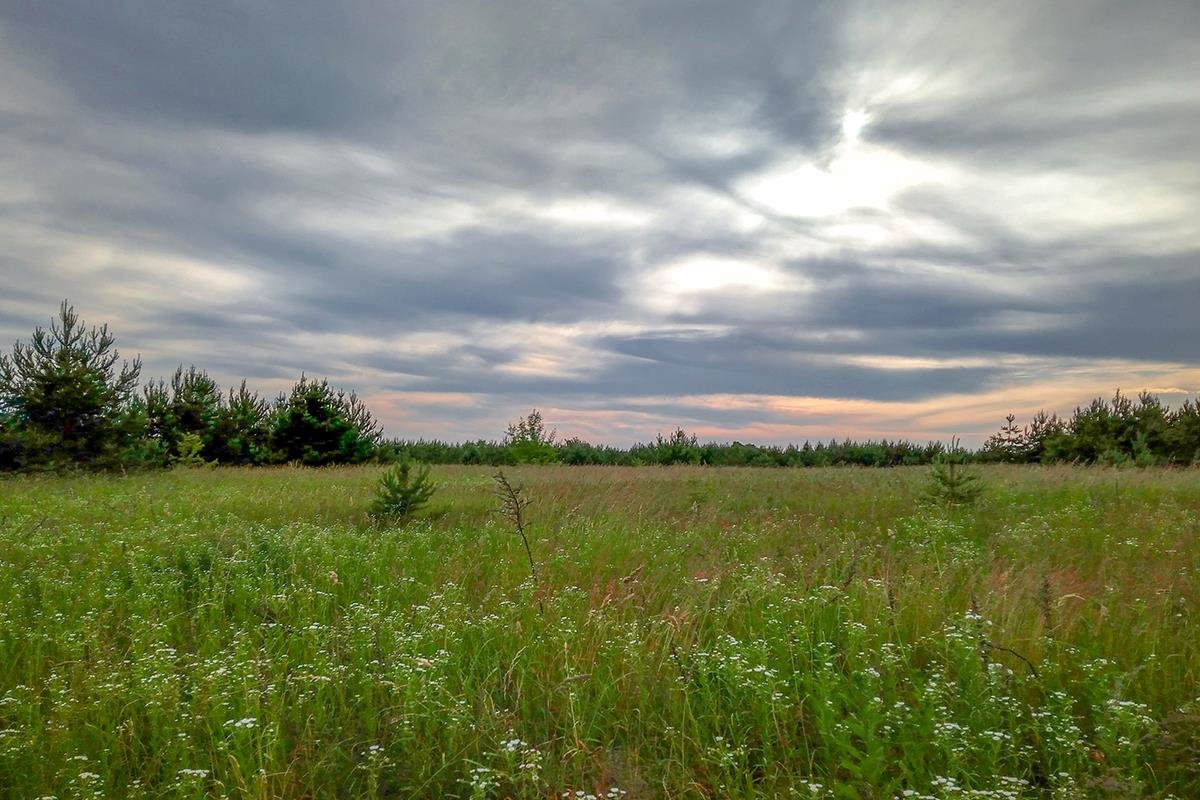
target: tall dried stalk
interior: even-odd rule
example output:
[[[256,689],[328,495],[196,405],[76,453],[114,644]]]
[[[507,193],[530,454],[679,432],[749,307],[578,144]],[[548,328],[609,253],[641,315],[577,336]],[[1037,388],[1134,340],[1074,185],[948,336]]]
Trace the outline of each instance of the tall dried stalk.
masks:
[[[530,500],[522,494],[523,487],[512,485],[502,471],[498,471],[494,476],[495,486],[494,493],[501,501],[500,514],[508,520],[520,537],[526,551],[532,577],[536,586],[538,575],[538,569],[531,550],[526,531],[525,509],[529,506]],[[539,608],[544,614],[544,604],[539,597]]]

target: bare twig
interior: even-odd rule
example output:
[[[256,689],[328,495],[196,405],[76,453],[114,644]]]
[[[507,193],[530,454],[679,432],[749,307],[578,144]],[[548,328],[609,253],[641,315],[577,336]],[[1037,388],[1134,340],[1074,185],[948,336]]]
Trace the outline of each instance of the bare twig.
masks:
[[[840,590],[843,594],[847,591],[857,574],[862,549],[856,548],[853,555],[851,562],[840,586]]]
[[[1049,576],[1045,575],[1040,586],[1038,600],[1042,618],[1044,636],[1052,637],[1056,623],[1054,610],[1053,591]]]
[[[530,500],[522,495],[522,487],[512,485],[502,471],[498,471],[494,477],[496,485],[494,492],[501,501],[500,513],[511,523],[521,539],[527,554],[532,577],[536,586],[538,575],[537,565],[533,558],[531,549],[525,529],[526,525],[524,513],[529,504]],[[540,610],[544,613],[544,604],[539,596],[538,602]]]
[[[1025,663],[1034,678],[1040,678],[1038,671],[1032,661],[1018,652],[1010,648],[993,643],[985,639],[980,639],[981,646],[997,651],[1009,654],[1017,658]]]
[[[1020,653],[1010,648],[996,644],[988,639],[983,634],[982,616],[975,595],[970,596],[970,609],[972,616],[977,622],[977,640],[980,657],[986,671],[989,665],[989,652],[993,651],[1006,653],[1019,659],[1027,666],[1034,678],[1040,678],[1038,671],[1032,661]]]
[[[969,606],[971,617],[973,621],[977,636],[977,648],[985,673],[989,670],[990,663],[988,644],[982,633],[983,628],[982,623],[982,615],[980,611],[976,597],[973,593],[970,597],[970,602]]]

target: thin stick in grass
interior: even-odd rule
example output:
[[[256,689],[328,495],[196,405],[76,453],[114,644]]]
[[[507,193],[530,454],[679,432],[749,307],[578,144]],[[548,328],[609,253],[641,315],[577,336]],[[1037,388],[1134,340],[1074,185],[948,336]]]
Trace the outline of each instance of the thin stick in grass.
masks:
[[[538,572],[537,565],[533,557],[525,528],[526,524],[524,513],[529,504],[530,500],[522,494],[522,487],[512,485],[502,471],[498,471],[494,477],[496,485],[494,492],[501,501],[501,515],[510,522],[521,539],[527,554],[532,578],[537,590]],[[544,614],[544,604],[539,595],[538,602],[540,611]]]

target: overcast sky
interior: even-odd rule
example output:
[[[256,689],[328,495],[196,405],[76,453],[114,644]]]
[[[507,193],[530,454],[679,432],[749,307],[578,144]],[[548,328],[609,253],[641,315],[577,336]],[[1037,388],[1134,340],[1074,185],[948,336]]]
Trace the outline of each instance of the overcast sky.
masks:
[[[813,3],[681,2],[80,2],[4,2],[0,17],[0,339],[24,338],[68,297],[87,322],[109,322],[125,355],[141,354],[147,379],[193,362],[226,383],[242,378],[271,395],[305,371],[363,394],[394,437],[498,438],[508,420],[536,405],[562,434],[626,444],[681,425],[705,438],[781,442],[849,435],[979,440],[1012,412],[1066,411],[1096,395],[1151,388],[1173,404],[1200,390],[1200,5],[1184,2]]]

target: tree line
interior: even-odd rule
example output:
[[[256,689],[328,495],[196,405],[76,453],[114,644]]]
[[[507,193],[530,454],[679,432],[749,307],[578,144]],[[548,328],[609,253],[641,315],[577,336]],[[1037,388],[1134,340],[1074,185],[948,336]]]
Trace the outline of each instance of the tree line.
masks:
[[[293,463],[315,466],[368,461],[375,457],[381,437],[381,428],[357,396],[303,376],[287,391],[270,402],[242,384],[226,393],[201,369],[180,367],[169,380],[152,381],[139,388],[140,360],[121,360],[108,325],[88,328],[65,300],[48,328],[37,327],[28,342],[17,342],[9,355],[0,355],[0,470],[58,470],[77,467],[107,469],[210,464],[239,465]]]
[[[733,442],[701,442],[696,435],[679,428],[667,436],[659,434],[654,441],[625,448],[590,443],[578,438],[559,439],[553,432],[546,432],[539,412],[535,408],[529,415],[511,426],[502,441],[481,440],[459,443],[436,440],[395,440],[382,443],[380,450],[383,460],[410,460],[443,464],[483,464],[495,466],[535,463],[558,463],[572,465],[662,466],[680,464],[717,466],[806,467],[851,465],[866,466],[890,466],[930,464],[947,449],[940,441],[920,444],[900,440],[862,441],[847,440],[780,446]]]
[[[287,463],[315,466],[415,460],[426,463],[502,465],[540,463],[615,465],[671,465],[812,467],[850,465],[877,467],[932,464],[948,452],[941,442],[846,440],[783,446],[704,442],[682,429],[628,448],[592,444],[577,438],[559,439],[536,409],[510,425],[501,440],[454,443],[431,440],[383,440],[379,423],[355,394],[302,375],[290,390],[270,400],[247,388],[246,382],[225,391],[201,369],[180,366],[171,377],[140,385],[141,360],[122,360],[107,325],[87,327],[65,300],[48,328],[37,327],[27,342],[18,341],[8,355],[0,355],[0,471],[155,468],[176,465],[265,465]],[[1145,392],[1135,401],[1118,392],[1111,401],[1097,399],[1065,419],[1041,412],[1023,427],[1013,417],[976,452],[963,455],[971,460],[1025,463],[1185,464],[1200,463],[1200,404],[1189,400],[1175,410]]]
[[[1040,411],[1025,425],[1018,425],[1015,415],[1009,414],[1001,430],[989,437],[976,455],[978,460],[1019,463],[1095,463],[1113,465],[1131,464],[1139,466],[1200,464],[1200,403],[1188,398],[1178,408],[1170,409],[1154,394],[1142,391],[1135,400],[1118,390],[1111,399],[1096,398],[1089,405],[1079,407],[1066,419]]]

